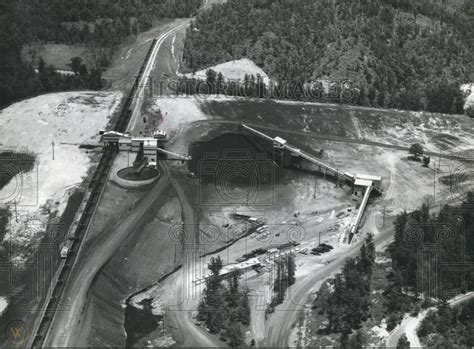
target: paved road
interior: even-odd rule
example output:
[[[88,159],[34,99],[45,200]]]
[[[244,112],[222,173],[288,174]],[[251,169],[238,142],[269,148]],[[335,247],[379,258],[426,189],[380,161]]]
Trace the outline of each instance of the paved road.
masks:
[[[399,339],[403,334],[405,334],[412,348],[423,347],[417,335],[417,330],[419,326],[429,311],[437,309],[433,307],[423,311],[419,313],[417,317],[409,317],[405,318],[399,326],[392,331],[390,335],[386,340],[386,347],[396,347]],[[474,298],[474,292],[470,292],[465,294],[459,295],[449,300],[448,304],[453,307],[461,304],[464,302]]]

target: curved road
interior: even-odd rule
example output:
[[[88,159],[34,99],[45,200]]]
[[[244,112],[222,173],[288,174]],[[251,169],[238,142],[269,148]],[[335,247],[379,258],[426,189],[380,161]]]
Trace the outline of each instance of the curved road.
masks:
[[[101,268],[113,254],[134,227],[170,183],[176,190],[182,204],[184,223],[193,231],[188,231],[194,238],[194,244],[199,245],[199,231],[193,208],[177,180],[171,176],[166,164],[159,163],[164,174],[153,188],[131,213],[101,235],[90,249],[78,251],[81,255],[74,266],[75,270],[64,291],[63,299],[72,299],[70,311],[56,314],[45,342],[49,346],[74,346],[86,339],[80,337],[84,309],[87,299],[87,292],[92,281]],[[350,251],[314,273],[298,280],[288,291],[292,296],[278,307],[266,326],[266,347],[286,347],[293,323],[295,322],[298,311],[303,308],[304,304],[312,289],[341,268],[347,258],[354,257],[359,253],[359,242]],[[188,347],[204,346],[209,347],[225,345],[219,340],[194,324],[190,312],[195,305],[196,295],[191,279],[200,262],[197,253],[190,253],[190,267],[185,266],[171,277],[176,305],[167,312],[166,318],[175,325],[176,332],[182,339],[182,345]],[[128,129],[133,131],[141,110],[146,82],[152,71],[162,45],[171,35],[189,25],[180,23],[161,35],[158,39],[141,81],[133,107],[133,113]],[[408,147],[397,146],[368,141],[277,129],[260,125],[249,125],[257,128],[328,140],[379,146],[408,151]],[[383,245],[392,237],[388,228],[374,237],[376,245]],[[238,124],[238,122],[215,120],[206,122]],[[194,297],[183,299],[182,295],[194,295]],[[452,155],[440,155],[448,157]]]
[[[196,326],[191,316],[191,312],[197,309],[197,304],[196,300],[200,299],[200,287],[193,284],[192,281],[195,275],[201,270],[200,266],[202,261],[199,257],[200,232],[193,207],[180,184],[170,173],[166,163],[163,161],[160,166],[170,181],[177,193],[182,206],[183,221],[186,228],[186,233],[189,238],[185,240],[186,247],[183,252],[183,266],[174,275],[164,282],[169,290],[173,291],[173,300],[174,306],[169,306],[165,315],[165,323],[169,324],[170,322],[174,325],[168,328],[173,334],[175,338],[180,338],[179,344],[184,347],[224,347],[225,344],[209,333],[200,327]]]
[[[418,348],[423,347],[417,335],[417,330],[419,326],[428,313],[428,312],[432,310],[437,310],[433,307],[420,312],[417,317],[409,317],[405,318],[402,322],[390,335],[386,340],[386,347],[391,347],[396,348],[399,338],[404,334],[406,335],[411,347],[414,348]],[[452,307],[456,306],[464,302],[474,298],[474,292],[470,292],[468,293],[459,295],[449,300],[448,299],[448,304]]]
[[[297,280],[288,290],[288,295],[283,303],[277,307],[267,323],[265,336],[266,340],[259,344],[266,347],[293,347],[294,345],[288,342],[292,329],[294,323],[296,322],[298,313],[305,308],[306,301],[312,292],[316,289],[320,287],[325,280],[340,270],[347,259],[356,257],[359,253],[359,248],[363,242],[357,242],[348,253],[344,254],[320,269],[311,274]],[[382,230],[374,236],[374,240],[376,248],[384,245],[393,237],[391,233],[393,229],[389,223],[386,228]]]
[[[168,188],[169,182],[169,174],[164,174],[156,184],[128,215],[93,239],[93,244],[85,242],[78,252],[78,257],[75,264],[62,296],[63,303],[69,304],[69,311],[62,311],[56,312],[49,332],[45,340],[45,345],[55,347],[77,346],[81,341],[85,341],[85,338],[80,338],[80,330],[84,325],[84,321],[81,321],[84,315],[84,307],[87,303],[88,297],[88,291],[94,278],[100,270],[135,228],[143,218],[149,209],[163,193]],[[82,248],[86,245],[88,249]]]
[[[54,318],[45,340],[45,345],[56,347],[76,346],[86,342],[86,338],[82,338],[81,333],[84,327],[84,309],[87,304],[88,298],[87,293],[94,278],[101,269],[128,236],[130,231],[133,231],[148,210],[169,186],[171,177],[165,164],[162,168],[162,176],[156,184],[128,215],[99,235],[92,245],[85,243],[78,252],[76,263],[72,266],[73,270],[62,295],[62,303],[69,304],[69,311],[61,311],[54,314]],[[146,87],[144,83],[151,72],[162,43],[177,31],[185,28],[188,24],[179,23],[159,37],[146,67],[144,75],[136,95],[133,114],[128,127],[133,126],[140,113],[139,107],[143,102],[144,91]],[[88,250],[82,249],[84,245],[88,245]]]

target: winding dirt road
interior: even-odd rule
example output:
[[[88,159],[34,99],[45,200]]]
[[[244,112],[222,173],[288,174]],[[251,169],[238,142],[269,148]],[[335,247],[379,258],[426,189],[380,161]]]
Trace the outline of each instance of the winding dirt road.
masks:
[[[325,266],[313,273],[296,281],[288,290],[288,295],[283,303],[276,308],[274,313],[267,322],[265,340],[258,344],[267,347],[292,347],[295,345],[288,342],[292,329],[293,325],[297,319],[298,313],[305,308],[306,301],[312,292],[318,289],[325,280],[339,271],[342,267],[348,258],[353,258],[359,254],[359,248],[362,242],[352,245],[352,249],[346,254],[344,254]],[[376,234],[374,240],[376,248],[386,244],[392,237],[392,229],[391,224],[387,224],[388,227],[378,232],[369,231]]]
[[[63,303],[69,304],[69,311],[61,311],[56,313],[45,341],[45,346],[59,347],[82,346],[87,338],[81,338],[81,329],[84,325],[84,307],[87,302],[89,289],[93,280],[104,265],[120,247],[130,234],[134,231],[149,209],[169,186],[169,174],[164,174],[157,183],[127,216],[122,219],[95,238],[92,244],[87,244],[88,249],[83,248],[79,252],[71,276],[68,281],[62,297]]]
[[[396,348],[399,338],[404,334],[406,335],[411,347],[414,348],[421,348],[422,345],[417,334],[417,330],[419,326],[428,313],[428,312],[432,310],[437,310],[433,307],[425,310],[421,312],[415,317],[406,317],[399,326],[393,330],[389,337],[386,340],[386,347],[390,348],[391,347]],[[470,292],[465,294],[459,295],[449,300],[448,304],[452,307],[456,306],[464,302],[474,298],[474,292]]]
[[[198,257],[202,252],[200,249],[200,237],[199,224],[190,200],[176,178],[171,175],[167,166],[166,162],[161,162],[160,167],[164,172],[178,194],[182,207],[183,220],[186,232],[183,247],[182,262],[183,266],[165,282],[166,288],[173,291],[173,305],[168,306],[165,316],[165,323],[168,324],[168,329],[178,341],[179,345],[183,347],[224,347],[225,344],[195,324],[191,314],[196,308],[201,295],[202,286],[197,286],[191,281],[197,276],[201,274],[203,261]]]

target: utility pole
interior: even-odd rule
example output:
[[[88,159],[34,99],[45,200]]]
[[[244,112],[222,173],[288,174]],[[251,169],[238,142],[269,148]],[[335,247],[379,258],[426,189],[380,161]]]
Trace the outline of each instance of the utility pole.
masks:
[[[52,159],[54,160],[55,159],[54,146],[54,139],[51,144],[52,144]]]
[[[321,245],[321,231],[319,231],[319,245]]]

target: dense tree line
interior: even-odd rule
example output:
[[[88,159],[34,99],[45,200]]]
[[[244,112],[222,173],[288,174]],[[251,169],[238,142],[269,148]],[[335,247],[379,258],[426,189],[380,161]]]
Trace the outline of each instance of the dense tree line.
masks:
[[[45,92],[83,88],[100,88],[97,78],[101,70],[108,65],[116,48],[126,37],[150,29],[155,19],[167,17],[188,17],[194,14],[201,5],[203,0],[166,0],[162,1],[144,0],[103,0],[99,1],[87,0],[73,0],[69,1],[55,0],[1,0],[0,8],[0,108],[16,100]],[[44,69],[42,77],[35,73],[34,67],[22,62],[21,50],[24,45],[35,42],[48,43],[79,44],[88,46],[94,51],[96,58],[96,67],[89,67],[88,78],[84,79],[85,73],[69,77],[63,77],[52,71],[50,66]]]
[[[17,12],[21,14],[18,24],[25,27],[24,31],[25,39],[29,42],[38,41],[72,44],[82,43],[103,47],[113,47],[121,43],[126,36],[150,29],[154,21],[159,18],[191,17],[202,6],[202,0],[164,0],[160,1],[150,0],[104,0],[100,1],[90,0],[74,0],[70,1],[54,0],[33,1],[29,0],[18,0],[16,6]]]
[[[319,290],[313,306],[320,314],[324,314],[328,320],[328,324],[325,329],[329,333],[341,333],[341,347],[359,347],[356,343],[362,345],[363,339],[361,333],[356,332],[353,336],[349,337],[352,331],[360,329],[361,323],[365,321],[369,316],[369,305],[370,285],[372,273],[372,266],[375,260],[375,249],[373,236],[369,234],[361,248],[359,257],[353,258],[347,260],[341,273],[339,273],[329,282],[329,286],[323,287]]]
[[[247,289],[242,290],[239,285],[240,273],[237,271],[226,277],[226,283],[220,274],[223,264],[222,260],[219,255],[217,258],[212,257],[208,266],[212,273],[211,277],[206,280],[206,287],[203,293],[203,297],[199,303],[198,312],[198,320],[204,322],[211,333],[216,334],[220,334],[222,340],[228,341],[229,346],[235,347],[243,345],[244,341],[243,326],[248,326],[250,322],[249,294]]]
[[[334,81],[339,86],[345,82],[351,86],[354,92],[350,101],[343,102],[367,106],[451,113],[463,113],[463,96],[459,89],[460,84],[472,81],[474,76],[471,54],[474,49],[472,30],[474,26],[474,2],[467,0],[458,1],[455,7],[452,2],[423,0],[412,1],[404,0],[319,0],[284,1],[254,0],[244,1],[230,0],[225,4],[198,15],[186,36],[184,58],[189,68],[193,71],[245,56],[251,59],[266,72],[277,86],[286,85],[295,86],[314,82],[320,79]]]
[[[474,300],[470,300],[465,304],[452,308],[445,302],[440,305],[436,311],[430,311],[422,322],[417,333],[427,347],[440,348],[469,347],[474,347]]]
[[[338,102],[342,103],[349,102],[356,96],[358,92],[344,82],[334,82],[326,89],[321,82],[310,83],[294,82],[278,84],[271,83],[266,85],[260,74],[245,74],[243,81],[231,81],[224,79],[222,73],[218,73],[211,69],[206,70],[206,80],[191,78],[184,76],[179,78],[176,85],[176,92],[191,95],[198,95],[213,94],[254,98],[288,99],[309,100],[315,100],[319,102]]]
[[[444,272],[438,263],[448,262],[455,263],[473,262],[474,258],[474,212],[472,208],[474,204],[474,193],[470,192],[460,207],[444,206],[438,214],[431,214],[429,205],[427,204],[409,214],[405,212],[399,215],[395,222],[394,242],[389,246],[388,251],[392,261],[392,271],[389,276],[390,285],[386,292],[387,298],[387,306],[390,313],[407,311],[415,299],[408,294],[429,296],[439,298],[450,292],[463,292],[474,289],[474,272],[468,272],[464,275],[454,272]],[[432,280],[437,280],[436,284]]]

